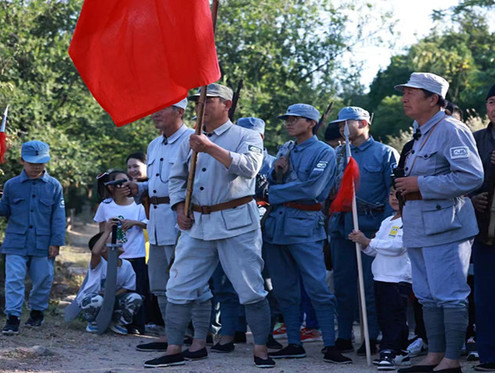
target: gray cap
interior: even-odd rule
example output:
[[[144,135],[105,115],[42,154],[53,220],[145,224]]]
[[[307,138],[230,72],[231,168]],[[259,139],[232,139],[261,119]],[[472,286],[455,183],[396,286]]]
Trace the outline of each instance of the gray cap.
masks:
[[[49,149],[49,145],[41,141],[34,140],[36,141],[30,141],[23,144],[21,150],[21,157],[25,162],[34,163],[46,163],[50,161]]]
[[[184,98],[184,99],[180,101],[175,104],[172,105],[172,106],[184,109],[185,110],[187,106],[188,102],[187,98]]]
[[[443,78],[439,76],[432,73],[415,72],[411,74],[411,75],[407,83],[394,86],[395,89],[402,92],[404,87],[423,89],[430,92],[436,94],[445,99],[449,87],[449,83]]]
[[[366,120],[368,124],[369,122],[370,124],[370,116],[369,112],[359,107],[355,107],[349,106],[351,107],[345,107],[340,110],[338,114],[338,119],[337,119],[333,121],[329,124],[342,122],[348,120]]]
[[[262,119],[253,117],[244,117],[238,119],[237,124],[238,126],[257,131],[258,132],[262,135],[264,135],[265,129],[265,123]]]
[[[314,107],[310,105],[302,103],[300,103],[289,106],[286,113],[277,117],[280,119],[287,119],[288,116],[297,116],[306,118],[311,120],[315,120],[318,124],[320,118],[320,114],[318,110]]]
[[[207,86],[207,92],[206,96],[209,97],[219,97],[226,100],[232,100],[233,98],[233,92],[231,88],[216,83],[212,83]],[[196,94],[189,96],[190,101],[196,101],[199,97],[201,92],[201,88],[199,88]]]

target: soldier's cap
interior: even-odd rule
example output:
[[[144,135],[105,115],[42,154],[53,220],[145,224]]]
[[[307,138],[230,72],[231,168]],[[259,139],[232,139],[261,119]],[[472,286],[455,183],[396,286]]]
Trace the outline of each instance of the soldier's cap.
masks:
[[[258,132],[262,135],[264,135],[265,129],[265,123],[262,119],[253,117],[244,117],[238,119],[237,124],[241,127],[248,128],[246,129],[254,130]]]
[[[330,124],[336,123],[343,122],[347,120],[366,120],[369,125],[370,123],[370,116],[369,112],[359,107],[349,106],[350,107],[345,107],[340,110],[338,114],[338,118],[335,120],[330,122]]]
[[[435,74],[431,73],[417,72],[413,72],[410,77],[407,83],[394,86],[395,89],[402,92],[405,87],[423,89],[429,92],[436,94],[445,99],[449,87],[449,83],[443,78]]]
[[[232,100],[233,98],[233,92],[231,88],[216,83],[212,83],[207,86],[207,92],[206,96],[209,97],[219,97],[226,100]],[[197,101],[201,93],[201,88],[199,88],[196,94],[192,95],[188,97],[191,101]]]
[[[33,140],[35,141],[29,141],[23,144],[21,150],[21,157],[25,162],[34,163],[45,163],[49,162],[51,158],[49,154],[49,145],[41,141]]]
[[[187,98],[184,98],[184,99],[180,101],[175,104],[172,105],[172,106],[184,109],[185,110],[187,106],[188,102]]]
[[[495,83],[490,89],[487,94],[486,99],[487,100],[492,97],[495,96]]]
[[[320,116],[319,111],[314,107],[310,105],[302,103],[300,103],[289,106],[286,113],[277,117],[284,120],[288,118],[287,117],[291,116],[295,116],[302,117],[312,120],[314,120],[318,123]]]

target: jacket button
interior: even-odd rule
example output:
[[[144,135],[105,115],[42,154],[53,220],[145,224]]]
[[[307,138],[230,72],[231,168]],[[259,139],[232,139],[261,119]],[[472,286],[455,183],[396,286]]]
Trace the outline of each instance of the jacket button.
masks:
[[[156,190],[152,190],[154,191],[152,192],[156,194],[158,192]]]
[[[157,209],[157,205],[154,205],[154,209]]]
[[[205,172],[206,170],[206,168],[203,168],[202,171]]]
[[[163,161],[163,158],[160,158],[160,161]]]
[[[204,187],[200,187],[200,190],[204,190]]]
[[[32,229],[33,227],[34,226],[30,225],[29,228]]]
[[[439,210],[441,209],[441,206],[440,205],[436,205],[436,209]]]
[[[32,197],[33,198],[35,198],[37,196],[33,194]]]
[[[157,178],[160,174],[158,173],[156,174]]]

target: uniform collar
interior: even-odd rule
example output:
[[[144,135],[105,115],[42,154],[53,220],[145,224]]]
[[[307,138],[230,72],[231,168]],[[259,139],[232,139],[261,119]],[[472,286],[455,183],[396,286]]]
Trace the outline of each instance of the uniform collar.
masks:
[[[218,136],[220,136],[221,135],[228,130],[233,126],[233,123],[232,123],[229,118],[226,122],[214,130],[212,131]]]
[[[446,115],[444,111],[442,109],[438,112],[424,124],[420,126],[419,125],[416,121],[414,121],[413,126],[414,129],[419,128],[421,135],[423,135],[429,132],[433,126],[441,121]]]
[[[311,137],[299,144],[296,143],[294,149],[301,150],[305,149],[305,148],[310,146],[314,144],[315,142],[319,141],[316,135],[314,135]]]
[[[353,150],[363,151],[370,147],[374,141],[373,137],[370,134],[370,137],[360,145],[358,146],[354,146],[352,143],[350,146],[352,151]]]
[[[49,176],[46,170],[44,170],[43,174],[40,178],[36,179],[33,179],[29,178],[24,169],[23,169],[20,175],[21,181],[21,183],[26,181],[35,180],[40,180],[44,182],[47,182],[49,178]]]
[[[181,127],[169,137],[165,137],[163,134],[164,142],[166,139],[166,144],[170,144],[175,142],[175,141],[181,137],[181,136],[187,129],[186,125],[183,123]]]

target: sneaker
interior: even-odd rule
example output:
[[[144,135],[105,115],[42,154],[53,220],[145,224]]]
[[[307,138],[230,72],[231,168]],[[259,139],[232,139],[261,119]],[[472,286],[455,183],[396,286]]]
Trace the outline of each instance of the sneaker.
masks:
[[[150,352],[165,352],[168,346],[168,342],[149,342],[151,343],[141,344],[137,345],[136,348],[137,351]]]
[[[43,312],[38,310],[31,310],[29,319],[26,321],[25,326],[30,327],[39,327],[43,324],[44,318]]]
[[[90,333],[96,333],[98,332],[98,328],[96,322],[88,322],[86,327],[86,331]]]
[[[352,364],[352,359],[349,358],[341,354],[335,347],[336,346],[326,346],[323,351],[324,355],[323,360],[330,363],[342,365],[348,364]]]
[[[155,359],[149,360],[144,363],[144,367],[147,368],[155,368],[173,366],[183,365],[185,364],[185,360],[182,352],[179,353],[171,355],[165,355]]]
[[[245,343],[247,342],[246,333],[244,332],[236,331],[234,337],[234,343],[238,344],[239,343]]]
[[[275,339],[285,338],[287,337],[285,324],[281,323],[283,324],[276,324],[272,334]]]
[[[19,334],[19,328],[20,322],[19,317],[12,315],[8,315],[8,317],[5,325],[3,329],[2,330],[2,334],[10,336],[11,335],[15,335]]]
[[[223,344],[217,343],[213,346],[212,346],[210,350],[213,352],[222,353],[230,353],[234,351],[235,347],[233,342],[228,342],[230,343]]]
[[[378,352],[376,344],[378,344],[377,343],[375,339],[370,339],[370,351],[372,356]],[[357,351],[357,355],[360,356],[366,356],[366,346],[364,341]]]
[[[290,344],[286,347],[281,349],[281,350],[274,352],[269,352],[269,357],[274,359],[283,358],[302,358],[306,357],[306,353],[302,345],[296,344]]]
[[[467,359],[465,360],[473,362],[474,361],[480,361],[479,354],[477,351],[470,351],[467,356]]]
[[[301,342],[312,342],[321,341],[322,339],[322,335],[320,331],[316,329],[312,329],[302,328],[300,332],[300,338]]]
[[[261,368],[274,368],[275,366],[275,361],[273,360],[269,357],[267,359],[263,359],[259,357],[255,356],[254,357],[254,363],[256,367]]]
[[[268,349],[275,349],[279,350],[283,348],[282,344],[281,344],[275,340],[272,334],[271,333],[268,337],[268,339],[266,345]]]
[[[407,351],[409,355],[411,358],[427,354],[428,348],[427,344],[425,343],[423,339],[418,337],[410,343],[408,347],[407,346]]]
[[[478,371],[495,372],[495,362],[488,362],[486,363],[482,363],[474,367],[474,370]]]
[[[479,359],[479,355],[477,351],[477,346],[473,336],[466,341],[465,347],[466,345],[467,357],[467,361],[478,361]]]
[[[201,349],[193,352],[188,349],[187,349],[184,351],[183,352],[184,359],[189,360],[195,360],[206,359],[208,356],[207,350],[205,347]]]
[[[380,352],[380,358],[373,360],[373,364],[377,366],[378,370],[395,370],[398,366],[411,365],[409,354],[404,350],[397,353],[390,350],[384,350]]]
[[[127,335],[128,333],[127,329],[125,326],[125,325],[113,322],[110,324],[110,328],[114,333],[122,335]]]
[[[346,353],[353,352],[354,350],[352,343],[353,342],[349,339],[337,338],[335,342],[335,347],[337,350],[338,351],[342,353]]]

